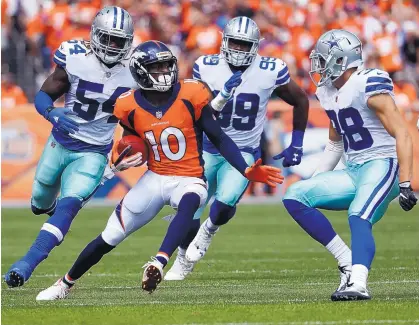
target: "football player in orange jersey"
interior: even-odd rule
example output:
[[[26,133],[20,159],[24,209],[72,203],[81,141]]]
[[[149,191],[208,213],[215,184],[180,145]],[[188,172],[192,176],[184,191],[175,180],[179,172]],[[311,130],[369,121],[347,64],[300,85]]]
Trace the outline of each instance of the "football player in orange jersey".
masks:
[[[149,149],[148,170],[144,175],[122,200],[110,217],[105,230],[84,249],[69,272],[52,286],[43,291],[37,296],[37,300],[53,300],[66,298],[73,284],[105,255],[113,249],[129,235],[151,221],[166,204],[178,210],[168,229],[159,251],[153,259],[144,265],[142,288],[152,293],[163,278],[163,269],[171,256],[189,232],[195,212],[204,204],[207,198],[207,186],[204,174],[204,163],[202,157],[202,137],[204,132],[230,164],[251,181],[262,182],[272,186],[283,181],[280,169],[268,166],[262,166],[260,159],[249,168],[235,143],[224,133],[213,114],[212,105],[213,95],[205,83],[195,80],[178,80],[177,59],[165,44],[157,41],[148,41],[138,46],[134,51],[130,61],[130,70],[140,89],[130,91],[120,96],[115,105],[114,114],[120,121],[125,130],[125,134],[135,134],[146,141]]]

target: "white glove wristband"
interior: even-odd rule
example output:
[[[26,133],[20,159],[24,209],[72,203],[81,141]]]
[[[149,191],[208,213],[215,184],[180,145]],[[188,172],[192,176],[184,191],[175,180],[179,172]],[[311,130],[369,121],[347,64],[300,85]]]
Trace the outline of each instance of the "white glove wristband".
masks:
[[[217,94],[217,96],[211,101],[211,105],[214,110],[219,112],[222,111],[223,108],[230,98],[231,96],[230,94],[230,97],[225,97],[225,93],[223,96],[223,91],[222,91]]]
[[[321,160],[321,162],[315,171],[313,175],[314,176],[320,173],[333,170],[336,166],[341,158],[344,150],[344,145],[342,140],[340,141],[333,141],[329,139],[328,143],[327,143],[323,154]]]

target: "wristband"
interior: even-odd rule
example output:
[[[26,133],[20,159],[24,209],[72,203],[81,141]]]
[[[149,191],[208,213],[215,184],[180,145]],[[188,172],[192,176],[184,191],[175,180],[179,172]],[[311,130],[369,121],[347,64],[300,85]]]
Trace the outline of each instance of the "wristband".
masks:
[[[54,106],[50,106],[45,110],[44,114],[44,118],[49,121],[49,113],[54,109],[56,108]]]
[[[303,147],[304,131],[297,130],[293,130],[292,134],[292,138],[291,145],[294,147],[298,148],[302,148]]]

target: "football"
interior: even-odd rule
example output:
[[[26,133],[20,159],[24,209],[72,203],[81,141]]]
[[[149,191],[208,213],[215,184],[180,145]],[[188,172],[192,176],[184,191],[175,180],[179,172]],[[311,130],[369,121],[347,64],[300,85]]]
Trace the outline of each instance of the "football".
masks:
[[[147,145],[143,139],[137,136],[133,135],[129,135],[121,138],[118,143],[117,150],[119,154],[128,146],[132,147],[128,155],[129,156],[136,154],[136,153],[141,152],[143,158],[143,162],[146,162],[148,159],[148,149]]]

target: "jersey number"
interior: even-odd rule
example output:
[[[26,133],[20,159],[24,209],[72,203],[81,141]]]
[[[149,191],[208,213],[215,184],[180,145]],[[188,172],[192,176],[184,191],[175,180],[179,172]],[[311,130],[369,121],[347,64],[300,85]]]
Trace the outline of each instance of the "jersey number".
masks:
[[[251,130],[255,127],[255,123],[257,115],[259,108],[260,98],[257,94],[247,93],[241,93],[235,96],[235,101],[231,100],[226,103],[218,118],[221,127],[226,128],[230,126],[230,123],[235,130],[243,131],[247,131]],[[234,112],[238,117],[231,118],[233,111],[234,107]],[[219,91],[214,91],[216,97]]]
[[[99,108],[100,103],[95,99],[86,97],[86,91],[94,93],[103,93],[104,85],[102,84],[91,82],[80,79],[76,91],[76,97],[79,102],[75,102],[73,107],[73,111],[77,113],[79,117],[86,121],[90,121],[94,120]],[[117,87],[114,92],[106,101],[102,103],[102,111],[106,113],[113,114],[115,104],[116,100],[122,93],[126,92],[131,88],[123,87]],[[117,123],[117,118],[113,115],[108,118],[108,123]],[[88,107],[83,110],[83,106]]]
[[[360,114],[359,111],[352,107],[348,107],[339,111],[337,115],[335,111],[326,111],[335,128],[337,132],[343,136],[345,152],[349,148],[353,150],[357,151],[369,148],[373,145],[373,139],[370,133],[367,128],[363,127],[364,123]]]
[[[161,132],[160,139],[161,148],[163,152],[168,159],[172,161],[177,161],[183,158],[186,152],[186,139],[184,135],[180,129],[173,127],[168,127]],[[154,155],[155,161],[161,161],[160,155],[158,149],[158,145],[153,131],[145,131],[145,136],[151,145]],[[174,137],[178,144],[178,149],[176,153],[172,151],[169,145],[169,137]]]
[[[82,46],[78,44],[80,42],[77,40],[69,40],[71,41],[67,41],[67,43],[74,44],[73,48],[70,48],[69,52],[71,56],[73,54],[86,53],[86,51]]]
[[[269,68],[270,68],[269,70],[271,71],[275,70],[276,64],[276,60],[275,58],[267,57],[261,57],[261,62],[260,60],[259,68],[263,70],[267,70]]]

